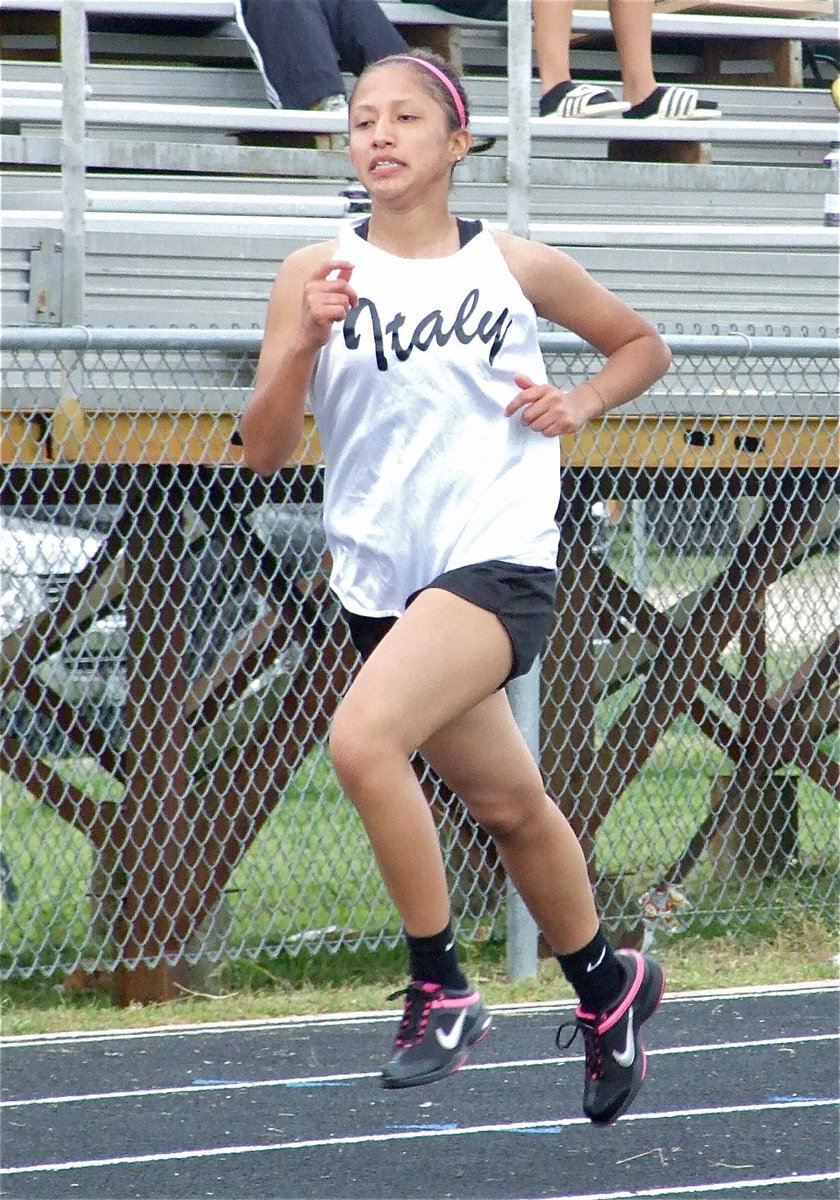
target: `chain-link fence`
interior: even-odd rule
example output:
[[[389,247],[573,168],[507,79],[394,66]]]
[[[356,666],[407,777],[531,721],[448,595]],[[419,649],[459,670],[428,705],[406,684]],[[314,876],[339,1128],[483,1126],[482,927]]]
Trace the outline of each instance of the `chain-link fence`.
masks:
[[[258,331],[7,330],[3,335],[2,559],[3,579],[3,975],[72,971],[84,963],[112,969],[395,943],[400,929],[354,812],[339,792],[324,748],[329,719],[355,666],[354,653],[327,588],[318,443],[311,428],[296,464],[264,482],[240,466],[234,427],[251,385],[259,342]],[[837,345],[833,342],[673,338],[674,368],[652,392],[565,443],[557,619],[542,662],[540,755],[548,787],[581,836],[606,922],[627,942],[686,920],[732,924],[791,905],[833,911],[838,851],[838,652]],[[494,848],[453,797],[425,778],[446,850],[459,932],[464,939],[504,935],[506,890]],[[595,356],[572,337],[545,332],[542,343],[554,382],[567,384],[595,369]]]

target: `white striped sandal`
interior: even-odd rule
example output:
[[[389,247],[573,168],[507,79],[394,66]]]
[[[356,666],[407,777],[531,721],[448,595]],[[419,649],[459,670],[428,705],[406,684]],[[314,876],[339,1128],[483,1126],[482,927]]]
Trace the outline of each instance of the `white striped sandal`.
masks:
[[[721,111],[716,103],[699,99],[698,89],[674,85],[672,86],[659,86],[643,101],[624,112],[624,119],[641,120],[678,120],[691,121],[715,119],[721,117]]]
[[[618,99],[608,88],[587,84],[574,84],[569,80],[552,88],[540,99],[539,110],[539,117],[545,121],[616,116],[626,112],[630,105]]]

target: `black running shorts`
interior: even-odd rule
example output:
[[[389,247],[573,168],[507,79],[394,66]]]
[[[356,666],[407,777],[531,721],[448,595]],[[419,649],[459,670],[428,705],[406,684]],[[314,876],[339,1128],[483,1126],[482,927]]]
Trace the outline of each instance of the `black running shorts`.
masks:
[[[427,587],[447,590],[496,615],[508,633],[513,651],[513,666],[506,682],[528,672],[541,649],[553,620],[557,572],[549,569],[491,560],[458,568],[444,573],[430,582]],[[354,613],[342,608],[353,642],[363,661],[367,658],[396,621],[396,617],[373,617]],[[410,605],[424,588],[408,597],[406,608]]]

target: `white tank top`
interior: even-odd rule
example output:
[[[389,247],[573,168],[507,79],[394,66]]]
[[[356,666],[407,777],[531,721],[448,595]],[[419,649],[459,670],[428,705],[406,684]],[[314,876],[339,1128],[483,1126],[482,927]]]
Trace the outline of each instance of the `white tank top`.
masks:
[[[454,255],[432,259],[403,259],[371,245],[348,225],[340,233],[336,258],[355,263],[351,282],[360,299],[320,352],[310,387],[310,402],[321,439],[325,464],[324,524],[333,561],[331,587],[351,612],[375,616],[400,615],[409,596],[447,570],[492,559],[555,569],[558,537],[554,519],[559,499],[559,441],[529,430],[518,413],[508,418],[503,409],[519,391],[512,376],[522,372],[537,382],[547,381],[532,309],[491,234],[484,228]]]

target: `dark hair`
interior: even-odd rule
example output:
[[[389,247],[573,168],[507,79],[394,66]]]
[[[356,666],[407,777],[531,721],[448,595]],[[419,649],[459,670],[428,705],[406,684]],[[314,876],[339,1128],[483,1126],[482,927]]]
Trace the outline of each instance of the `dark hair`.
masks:
[[[462,103],[465,117],[464,126],[469,122],[469,101],[460,76],[454,67],[446,60],[431,50],[410,48],[405,55],[390,55],[368,65],[360,75],[351,93],[349,102],[351,106],[359,82],[371,71],[381,66],[402,65],[413,70],[423,88],[444,110],[450,131],[454,132],[462,128],[462,122],[452,95],[447,87],[433,72],[419,64],[425,61],[445,76],[457,93]],[[411,62],[412,58],[420,62]]]

